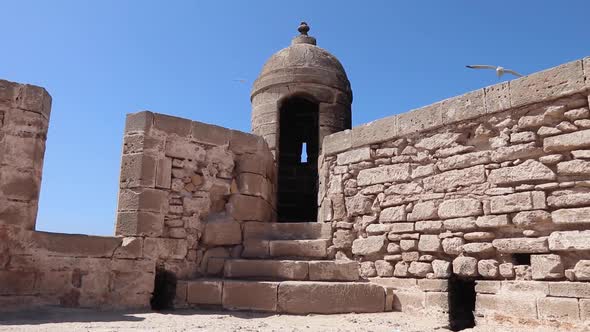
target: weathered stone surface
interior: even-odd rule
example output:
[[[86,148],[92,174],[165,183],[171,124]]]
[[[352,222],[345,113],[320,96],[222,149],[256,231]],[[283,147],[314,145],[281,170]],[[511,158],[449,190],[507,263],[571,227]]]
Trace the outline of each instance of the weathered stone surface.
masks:
[[[337,230],[334,234],[333,241],[333,245],[337,248],[348,248],[352,247],[352,244],[356,237],[354,232],[350,230]]]
[[[222,304],[225,309],[236,310],[268,311],[272,312],[277,311],[277,295],[279,283],[275,282],[259,281],[232,281],[226,280],[223,285]]]
[[[489,182],[500,185],[509,185],[539,181],[549,181],[554,180],[556,176],[550,168],[537,161],[529,159],[524,162],[523,163],[513,167],[507,167],[491,170],[488,180]]]
[[[548,295],[553,296],[559,297],[582,298],[590,298],[590,283],[578,282],[552,282],[548,283],[549,287]]]
[[[328,247],[331,241],[323,239],[316,239],[312,240],[275,240],[269,241],[270,256],[275,257],[296,257],[319,258],[325,258],[327,255]]]
[[[557,164],[557,171],[559,175],[568,175],[572,176],[581,175],[590,175],[590,162],[582,160],[576,159],[569,161],[564,161]]]
[[[400,242],[399,247],[400,247],[402,251],[412,251],[417,249],[418,247],[418,242],[417,240],[409,239],[402,239]]]
[[[348,129],[338,132],[332,134],[324,137],[322,146],[322,150],[326,155],[330,155],[350,149],[352,146],[352,131]]]
[[[255,222],[248,222],[243,223],[244,233],[244,239],[251,239],[283,240],[298,239],[327,239],[331,238],[332,232],[332,228],[330,224],[313,222],[307,223],[291,223],[283,222],[277,223]]]
[[[407,215],[406,211],[405,206],[395,206],[397,207],[393,207],[387,208],[381,211],[379,218],[379,222],[384,223],[397,222],[402,221],[406,221],[406,217]]]
[[[411,275],[413,275],[417,277],[426,277],[427,274],[433,272],[433,269],[431,264],[430,263],[420,262],[413,261],[412,263],[411,261],[408,271]]]
[[[524,192],[501,196],[494,196],[490,198],[490,211],[494,214],[498,214],[522,211],[537,209],[542,209],[546,208],[545,197],[545,193],[540,191],[534,191],[532,192]]]
[[[574,109],[569,110],[564,113],[564,116],[571,121],[579,120],[580,119],[587,118],[590,116],[590,112],[588,108],[584,107],[580,108]]]
[[[401,182],[410,180],[410,164],[396,164],[394,165],[389,165],[375,168],[365,169],[360,171],[357,177],[357,182],[359,186],[364,186],[381,183],[390,182]]]
[[[454,273],[460,276],[472,277],[478,275],[478,271],[477,264],[478,262],[476,258],[470,257],[461,256],[454,259],[452,264]]]
[[[559,231],[551,233],[548,241],[549,245],[549,249],[553,251],[577,251],[590,250],[590,230],[583,231]]]
[[[580,319],[580,315],[578,307],[578,299],[558,298],[549,297],[547,298],[542,298],[538,299],[538,313],[540,319],[546,319],[557,320],[561,322],[568,321],[577,321]]]
[[[372,224],[367,226],[365,230],[367,234],[372,235],[379,235],[384,234],[390,232],[393,226],[392,224]]]
[[[543,150],[535,145],[537,144],[533,142],[529,143],[507,146],[498,148],[492,152],[491,160],[496,163],[502,162],[510,160],[523,159],[536,158],[543,155]]]
[[[309,280],[334,281],[354,281],[359,279],[359,263],[352,261],[343,261],[339,262],[327,261],[309,261]]]
[[[443,230],[443,225],[442,221],[438,220],[427,220],[425,221],[420,221],[415,223],[415,229],[417,232],[426,233],[437,233]]]
[[[590,281],[590,260],[579,260],[574,267],[573,272],[575,276],[575,279],[579,281]]]
[[[543,140],[544,151],[549,153],[556,152],[576,150],[577,149],[590,147],[590,130],[584,130],[546,138]]]
[[[488,294],[477,294],[476,299],[476,306],[475,311],[477,315],[492,316],[496,314],[506,316],[520,318],[537,319],[537,312],[536,299],[531,297],[526,297],[516,294],[500,294],[496,295]]]
[[[520,212],[515,215],[512,220],[513,224],[519,227],[524,228],[529,228],[544,224],[550,223],[552,219],[551,220],[551,215],[549,212],[542,210],[538,210],[534,211],[526,211]]]
[[[494,248],[492,244],[483,242],[482,243],[476,242],[478,243],[468,243],[463,245],[463,251],[468,254],[477,255],[483,255],[490,254],[494,252]]]
[[[195,280],[188,282],[187,288],[187,299],[186,299],[189,304],[209,305],[222,305],[222,294],[223,282],[220,280]]]
[[[504,278],[513,278],[514,276],[514,267],[512,263],[504,263],[499,265],[499,271],[500,275]]]
[[[144,256],[154,259],[184,259],[188,251],[188,246],[186,240],[177,239],[155,238],[145,238],[144,243]]]
[[[372,159],[370,147],[364,147],[356,149],[352,150],[349,150],[345,152],[339,153],[337,157],[337,165],[346,165],[363,161],[371,160]]]
[[[423,179],[425,189],[429,190],[433,190],[437,192],[444,191],[448,189],[460,186],[464,186],[481,183],[485,182],[485,169],[483,165],[479,165],[468,168],[457,170],[452,170],[428,177]]]
[[[418,250],[422,252],[440,252],[442,249],[441,245],[441,241],[438,236],[439,235],[430,235],[424,234],[420,236],[420,239],[418,243]]]
[[[436,204],[432,201],[428,201],[424,202],[420,202],[415,204],[411,213],[407,217],[408,221],[426,220],[431,219],[435,219],[438,217]]]
[[[462,218],[447,219],[443,221],[443,226],[445,230],[452,231],[472,231],[476,229],[476,219],[473,217],[466,217]]]
[[[549,252],[549,247],[547,237],[542,237],[538,238],[518,238],[496,239],[492,243],[498,252],[503,253],[545,253]]]
[[[374,262],[370,261],[360,262],[360,272],[361,276],[365,278],[378,276],[377,275]]]
[[[442,133],[440,134],[436,134],[426,138],[422,139],[415,144],[415,147],[430,150],[434,150],[446,147],[452,146],[461,138],[462,134],[456,133]]]
[[[414,223],[408,222],[398,222],[392,224],[391,233],[402,233],[413,232],[414,230]]]
[[[381,286],[369,283],[356,283],[352,282],[346,283],[320,282],[296,282],[291,281],[280,283],[278,291],[278,303],[279,311],[287,313],[298,314],[319,313],[326,314],[348,312],[380,312],[384,310],[385,306],[385,290]]]
[[[585,224],[590,223],[590,208],[577,208],[573,209],[562,209],[554,211],[550,214],[552,219],[555,224],[561,224],[565,225],[572,224]]]
[[[385,236],[370,236],[366,238],[361,238],[354,240],[352,247],[352,253],[356,255],[368,256],[384,252],[386,248],[387,242]]]
[[[371,206],[372,208],[373,200],[369,196],[365,196],[360,193],[352,197],[345,197],[346,207],[349,216],[354,216],[366,214],[372,211]]]
[[[443,260],[433,260],[431,264],[432,264],[433,272],[434,274],[434,278],[445,279],[450,277],[452,272],[452,267],[450,262]]]
[[[495,239],[496,235],[494,233],[490,232],[470,232],[472,233],[468,233],[464,234],[464,239],[468,241],[487,241]]]
[[[482,208],[481,202],[475,199],[463,198],[465,199],[452,199],[443,201],[439,206],[438,211],[438,216],[443,219],[471,216],[475,216],[479,215],[483,213]]]
[[[506,226],[509,224],[509,220],[508,215],[503,214],[505,215],[490,215],[482,216],[478,217],[476,221],[475,222],[477,226],[477,227],[484,228],[498,228]]]
[[[232,194],[229,200],[227,209],[234,219],[240,221],[255,221],[268,222],[272,220],[272,208],[267,201],[259,197],[235,194]]]
[[[220,245],[231,245],[240,244],[242,241],[242,235],[241,224],[230,217],[224,214],[222,215],[218,215],[209,219],[206,223],[204,233],[202,239],[203,243],[211,246]]]
[[[462,253],[463,251],[463,246],[466,242],[462,239],[464,238],[457,237],[454,237],[450,238],[446,238],[442,240],[442,244],[443,250],[446,253],[450,255],[458,255]]]
[[[488,259],[484,260],[480,260],[478,263],[478,274],[485,278],[491,278],[489,279],[497,278],[499,274],[498,263],[496,260],[490,259]]]
[[[305,280],[308,276],[308,263],[305,261],[290,261],[268,260],[255,260],[231,259],[225,261],[225,265],[223,270],[225,278],[267,278],[289,280]]]
[[[451,156],[447,158],[440,160],[437,164],[438,168],[442,171],[469,167],[482,164],[491,163],[490,151],[479,151],[470,153]]]
[[[536,280],[542,280],[561,279],[564,275],[564,267],[562,263],[560,255],[548,254],[550,255],[532,255],[531,258],[532,278]]]
[[[392,277],[393,275],[394,269],[393,265],[389,262],[384,260],[378,260],[376,261],[375,262],[375,268],[378,276],[381,277]]]

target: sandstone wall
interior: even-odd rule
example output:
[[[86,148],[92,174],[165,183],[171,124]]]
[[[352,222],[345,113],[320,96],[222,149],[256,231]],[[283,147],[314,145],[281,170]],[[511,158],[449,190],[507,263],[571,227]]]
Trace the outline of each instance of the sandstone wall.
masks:
[[[590,279],[590,117],[588,102],[590,57],[516,80],[489,87],[396,116],[383,119],[326,137],[320,167],[319,221],[332,223],[334,230],[333,251],[337,260],[360,260],[363,276],[440,279],[449,278],[453,273],[465,278],[526,281],[530,280],[569,281],[564,287],[575,287]],[[498,311],[510,316],[510,306],[496,306]],[[576,296],[569,301],[579,303]]]
[[[242,249],[242,228],[245,222],[275,222],[275,199],[274,194],[275,170],[273,157],[266,143],[261,137],[198,122],[149,112],[141,112],[128,115],[125,130],[116,231],[116,235],[132,238],[143,243],[144,255],[159,262],[164,269],[172,272],[179,278],[188,278],[219,273],[226,257],[240,257]]]
[[[44,153],[51,106],[51,97],[43,88],[0,80],[0,225],[13,225],[34,230],[37,211]]]

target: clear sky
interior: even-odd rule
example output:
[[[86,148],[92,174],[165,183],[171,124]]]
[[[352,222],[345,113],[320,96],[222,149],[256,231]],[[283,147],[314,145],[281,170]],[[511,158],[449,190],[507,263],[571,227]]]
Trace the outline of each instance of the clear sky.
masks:
[[[250,130],[249,89],[266,59],[281,48],[288,46],[300,21],[307,20],[318,43],[339,58],[348,73],[354,94],[353,126],[399,113],[499,82],[492,71],[466,70],[465,64],[492,64],[530,73],[590,55],[590,1],[472,1],[341,1],[237,1],[144,1],[116,0],[87,1],[3,0],[0,9],[2,40],[0,47],[0,78],[45,87],[54,98],[46,152],[37,228],[49,231],[111,235],[114,228],[123,127],[126,113],[149,110],[246,131]]]

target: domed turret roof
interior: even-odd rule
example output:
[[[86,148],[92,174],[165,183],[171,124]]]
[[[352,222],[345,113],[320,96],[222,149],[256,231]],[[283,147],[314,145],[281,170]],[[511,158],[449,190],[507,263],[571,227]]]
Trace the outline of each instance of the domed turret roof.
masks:
[[[302,22],[298,29],[301,34],[293,39],[290,46],[279,51],[270,57],[263,67],[259,76],[254,83],[252,91],[252,97],[258,93],[274,85],[293,83],[311,83],[323,85],[338,89],[347,94],[351,94],[350,84],[345,71],[342,65],[337,58],[324,49],[316,46],[316,38],[307,35],[309,28],[305,22]]]

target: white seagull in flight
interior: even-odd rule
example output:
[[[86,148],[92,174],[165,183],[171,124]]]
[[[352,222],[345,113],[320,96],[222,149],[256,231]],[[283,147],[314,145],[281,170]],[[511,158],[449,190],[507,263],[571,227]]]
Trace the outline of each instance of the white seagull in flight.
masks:
[[[496,73],[499,78],[503,76],[506,72],[507,73],[514,75],[518,77],[522,77],[523,75],[513,70],[504,68],[500,66],[482,65],[468,65],[465,67],[473,69],[493,69],[497,72]]]

